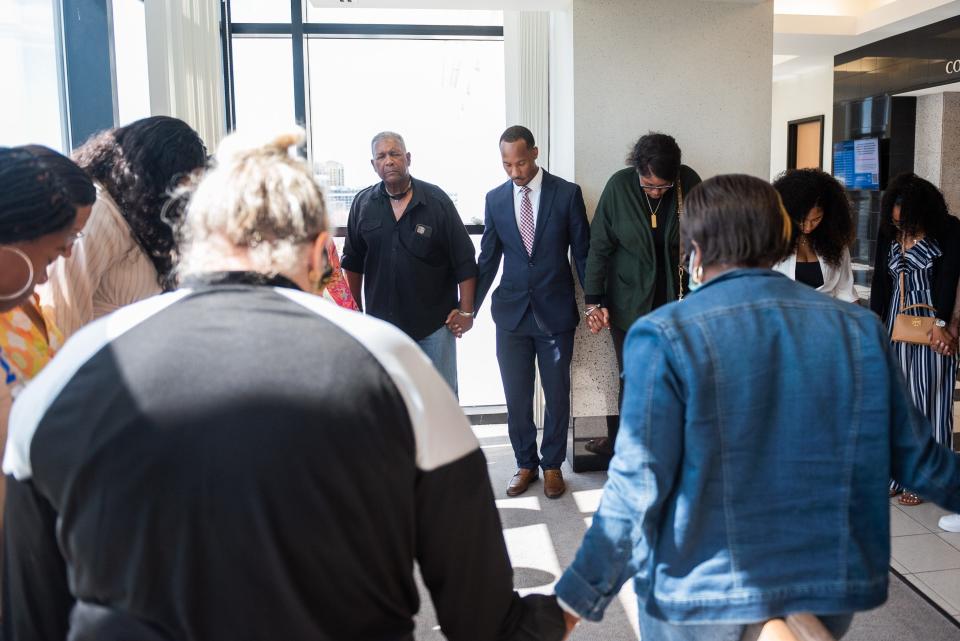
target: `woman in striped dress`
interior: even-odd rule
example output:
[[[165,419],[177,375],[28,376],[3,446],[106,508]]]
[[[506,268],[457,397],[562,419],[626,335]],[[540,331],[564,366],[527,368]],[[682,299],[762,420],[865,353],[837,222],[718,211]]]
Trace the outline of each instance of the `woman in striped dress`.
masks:
[[[883,198],[881,230],[877,243],[877,256],[870,306],[880,314],[890,332],[902,305],[928,305],[936,309],[915,308],[906,312],[912,315],[936,317],[928,345],[894,342],[894,347],[915,404],[929,418],[936,442],[950,446],[953,432],[953,398],[957,369],[957,327],[951,325],[960,270],[960,221],[948,215],[944,198],[935,186],[913,174],[903,174],[892,180]],[[891,483],[891,496],[902,492],[899,502],[904,505],[917,505],[923,500],[893,479]]]

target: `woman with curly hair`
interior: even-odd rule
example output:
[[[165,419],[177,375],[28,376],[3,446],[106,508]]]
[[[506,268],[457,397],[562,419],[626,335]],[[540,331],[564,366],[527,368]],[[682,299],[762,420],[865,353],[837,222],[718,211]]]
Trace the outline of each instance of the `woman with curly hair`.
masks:
[[[904,312],[912,315],[936,317],[926,345],[894,341],[894,347],[915,404],[931,422],[936,442],[950,446],[953,429],[953,397],[957,371],[956,348],[957,327],[951,324],[960,276],[960,221],[949,215],[943,195],[933,184],[911,173],[904,173],[892,180],[883,196],[881,206],[881,224],[878,235],[870,305],[885,323],[892,336],[894,320],[900,312],[901,304],[931,306],[935,312],[925,308],[916,308]],[[891,496],[903,491],[899,501],[902,505],[917,505],[923,501],[913,492],[906,490],[894,479],[891,483]]]
[[[849,302],[857,302],[859,297],[853,285],[853,274],[849,248],[854,238],[854,230],[849,201],[842,186],[830,174],[814,169],[795,169],[782,173],[773,184],[794,224],[790,255],[773,268],[797,281],[802,282],[832,297]]]
[[[184,122],[173,117],[155,116],[96,134],[73,153],[74,160],[96,181],[97,197],[82,237],[76,244],[71,256],[61,259],[51,268],[50,281],[41,295],[54,309],[57,323],[67,338],[84,325],[123,306],[173,288],[172,272],[175,241],[172,225],[178,208],[170,207],[172,189],[206,163],[206,149],[198,134]]]

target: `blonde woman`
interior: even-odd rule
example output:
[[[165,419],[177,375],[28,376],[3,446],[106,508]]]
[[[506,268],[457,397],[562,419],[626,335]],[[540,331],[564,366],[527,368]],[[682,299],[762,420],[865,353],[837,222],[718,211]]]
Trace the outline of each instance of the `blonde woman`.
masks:
[[[197,186],[185,216],[181,289],[124,308],[80,331],[22,395],[14,411],[4,471],[11,475],[8,584],[13,638],[155,639],[161,629],[181,641],[253,639],[411,639],[419,600],[412,569],[417,562],[447,639],[560,639],[564,632],[562,612],[552,596],[517,597],[490,486],[485,459],[453,394],[412,340],[384,322],[346,310],[318,297],[328,273],[326,205],[307,165],[288,152],[303,139],[300,132],[263,143],[232,136],[222,143],[215,166]],[[36,634],[34,612],[43,612],[47,634]]]

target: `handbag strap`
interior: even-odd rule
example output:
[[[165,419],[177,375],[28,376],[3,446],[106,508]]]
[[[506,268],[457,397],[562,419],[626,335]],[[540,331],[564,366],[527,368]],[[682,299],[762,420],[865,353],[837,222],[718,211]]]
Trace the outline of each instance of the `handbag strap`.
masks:
[[[915,304],[905,307],[905,250],[903,242],[900,240],[901,254],[900,271],[899,275],[900,289],[900,307],[899,312],[903,313],[908,310],[921,308],[930,310],[936,315],[936,308],[930,305],[924,304]]]
[[[901,249],[901,256],[899,273],[900,305],[900,310],[902,311],[905,305],[905,254],[904,241],[901,237],[899,244]]]
[[[920,308],[929,310],[935,313],[936,311],[935,307],[925,304],[916,304],[900,308],[900,314],[908,310]]]
[[[678,300],[682,301],[684,297],[683,286],[683,275],[685,271],[684,263],[683,240],[680,226],[682,222],[683,206],[683,193],[681,181],[678,174],[677,183],[677,213],[678,235]]]

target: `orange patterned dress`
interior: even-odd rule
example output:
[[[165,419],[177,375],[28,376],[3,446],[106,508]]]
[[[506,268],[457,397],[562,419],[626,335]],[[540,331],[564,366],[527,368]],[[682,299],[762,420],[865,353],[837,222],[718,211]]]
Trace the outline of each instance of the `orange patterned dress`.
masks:
[[[39,303],[39,297],[35,294],[32,298],[16,309],[0,314],[0,371],[8,388],[14,393],[28,381],[38,374],[52,359],[63,343],[63,336],[55,324],[50,310],[44,310]],[[32,306],[34,310],[44,320],[45,328],[37,327],[22,307],[28,305]]]

